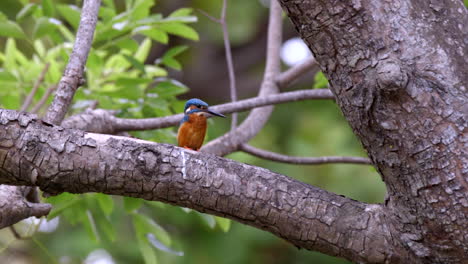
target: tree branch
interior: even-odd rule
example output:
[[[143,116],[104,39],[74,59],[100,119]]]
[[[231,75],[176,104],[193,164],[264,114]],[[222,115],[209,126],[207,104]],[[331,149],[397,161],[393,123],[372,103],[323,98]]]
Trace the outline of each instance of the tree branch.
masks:
[[[54,194],[66,191],[73,193],[98,192],[107,194],[128,196],[169,203],[228,218],[268,231],[300,247],[360,261],[378,262],[390,259],[397,244],[392,240],[383,207],[379,205],[369,205],[334,194],[267,170],[208,154],[192,151],[166,144],[158,144],[141,140],[65,129],[45,123],[28,114],[9,110],[0,110],[0,183],[33,186],[38,186],[44,191]]]
[[[31,113],[38,113],[38,112],[43,106],[46,102],[49,97],[57,87],[57,85],[52,85],[50,86],[49,86],[45,93],[43,95],[37,103],[33,107],[31,111]]]
[[[239,127],[232,131],[210,142],[202,147],[200,151],[214,154],[219,156],[223,156],[237,150],[241,144],[247,142],[261,130],[269,118],[273,110],[273,106],[269,106],[253,110]],[[275,77],[280,73],[280,66],[279,53],[282,36],[282,21],[281,17],[282,11],[277,0],[272,0],[270,6],[270,13],[268,31],[267,50],[267,54],[265,72],[262,84],[260,88],[259,97],[266,96],[272,94],[278,93],[279,90],[275,82]]]
[[[35,190],[36,189],[25,186],[16,186],[0,185],[0,229],[5,227],[10,226],[22,220],[32,216],[38,217],[46,216],[50,211],[52,207],[50,204],[43,204],[31,201],[26,198],[31,190]]]
[[[76,90],[82,81],[83,75],[83,71],[90,50],[98,16],[98,13],[101,1],[99,0],[84,0],[80,21],[73,50],[63,75],[58,85],[55,97],[46,114],[44,120],[53,124],[60,124],[64,118],[69,106],[71,103]]]
[[[347,157],[337,156],[315,157],[299,157],[289,156],[260,149],[254,147],[247,144],[242,144],[240,150],[255,156],[265,159],[279,162],[295,164],[312,165],[316,165],[333,163],[337,163],[360,164],[371,165],[372,163],[370,159],[362,157]]]
[[[31,91],[25,100],[20,110],[21,111],[26,111],[27,109],[30,105],[39,87],[43,81],[46,74],[49,68],[50,64],[51,63],[46,63],[38,78],[34,84],[34,85]]]
[[[237,102],[237,96],[236,79],[234,69],[232,56],[230,43],[229,36],[226,19],[227,0],[223,0],[223,4],[220,21],[221,23],[223,34],[223,39],[225,50],[227,67],[228,69],[229,80],[230,90],[231,102]],[[231,131],[233,131],[237,125],[238,121],[238,116],[235,111],[231,116]]]
[[[281,88],[284,88],[290,85],[291,83],[304,74],[311,71],[311,75],[315,75],[319,70],[319,68],[317,62],[313,56],[310,57],[303,62],[302,63],[290,68],[286,71],[280,74],[276,80],[277,85]]]
[[[222,29],[223,35],[223,40],[225,51],[227,68],[228,70],[229,82],[231,102],[237,102],[237,94],[235,73],[233,63],[230,43],[229,36],[226,19],[227,4],[227,0],[223,0],[223,5],[222,7],[220,19],[217,19],[200,9],[197,10],[214,22],[220,24]],[[235,111],[231,116],[231,131],[233,131],[237,124],[238,116]]]
[[[84,131],[107,134],[115,134],[120,132],[146,130],[170,127],[178,125],[184,114],[180,114],[158,118],[132,119],[118,118],[113,116],[114,112],[101,109],[93,110],[88,109],[84,112],[70,117],[64,120],[62,126],[68,128],[76,128]],[[333,94],[327,89],[318,89],[314,90],[301,90],[266,96],[262,97],[258,97],[242,100],[232,103],[228,103],[211,107],[214,110],[226,114],[248,110],[258,107],[275,104],[312,99],[334,99]]]

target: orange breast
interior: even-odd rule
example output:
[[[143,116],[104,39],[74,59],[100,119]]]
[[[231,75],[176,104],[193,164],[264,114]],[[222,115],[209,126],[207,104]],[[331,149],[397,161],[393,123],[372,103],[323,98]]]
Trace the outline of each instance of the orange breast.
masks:
[[[199,150],[203,143],[206,132],[207,125],[207,121],[206,117],[199,115],[195,114],[191,114],[188,121],[181,124],[178,131],[178,145],[181,147],[186,147],[190,148],[194,150]]]

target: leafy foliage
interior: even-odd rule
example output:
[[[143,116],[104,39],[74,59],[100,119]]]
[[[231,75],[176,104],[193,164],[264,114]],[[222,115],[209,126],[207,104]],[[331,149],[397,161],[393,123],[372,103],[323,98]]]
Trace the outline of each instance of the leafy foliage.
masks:
[[[102,108],[119,110],[121,116],[136,118],[160,116],[172,114],[171,106],[177,102],[176,96],[187,91],[187,87],[169,76],[167,68],[182,70],[182,65],[176,57],[187,50],[188,46],[175,46],[167,50],[160,59],[149,61],[149,53],[153,45],[168,44],[171,36],[175,36],[198,41],[198,34],[189,24],[198,21],[189,8],[178,9],[165,18],[162,14],[150,14],[150,9],[155,5],[155,0],[143,0],[125,1],[124,11],[119,11],[112,0],[104,0],[100,12],[93,45],[86,66],[85,76],[86,84],[80,88],[74,99],[73,112],[79,112],[97,100]],[[75,5],[59,4],[52,0],[44,0],[39,3],[24,1],[14,20],[8,19],[7,15],[0,13],[0,35],[6,40],[0,52],[0,81],[4,88],[0,90],[0,107],[18,109],[25,97],[31,90],[47,63],[49,68],[34,98],[36,103],[48,88],[58,83],[71,51],[75,33],[79,24],[81,9]],[[94,243],[112,242],[119,238],[118,229],[112,220],[115,210],[115,198],[101,194],[76,195],[64,193],[58,196],[49,198],[45,201],[55,205],[48,218],[60,217],[72,225],[77,225],[84,229]],[[151,218],[142,213],[147,205],[140,199],[124,197],[123,208],[133,223],[136,240],[145,263],[157,263],[156,249],[168,252],[178,252],[169,248],[171,241],[170,235]],[[148,140],[163,141],[174,136],[172,130],[161,130],[156,133],[138,133],[137,136]],[[224,231],[230,225],[225,221],[218,220]]]

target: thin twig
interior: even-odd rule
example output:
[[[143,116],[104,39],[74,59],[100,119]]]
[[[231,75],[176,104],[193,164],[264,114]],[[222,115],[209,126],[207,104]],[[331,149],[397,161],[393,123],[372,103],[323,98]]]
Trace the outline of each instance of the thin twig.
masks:
[[[33,107],[31,111],[31,113],[38,113],[38,112],[46,102],[47,100],[53,92],[57,87],[57,85],[52,85],[48,87],[48,88],[39,101]]]
[[[50,63],[46,63],[38,78],[34,84],[34,85],[31,91],[25,100],[20,110],[21,111],[26,111],[29,106],[30,106],[33,99],[39,87],[42,83],[48,70],[50,66]]]
[[[18,232],[14,226],[12,225],[13,226],[9,226],[9,228],[14,237],[18,240],[22,240],[23,238]]]
[[[210,142],[203,147],[200,151],[211,153],[219,156],[223,156],[237,150],[241,144],[247,142],[259,132],[264,126],[268,120],[273,110],[273,106],[266,106],[252,111],[240,126],[226,134]],[[279,75],[280,69],[280,63],[279,54],[282,38],[282,10],[277,0],[271,0],[269,22],[268,28],[266,65],[264,77],[260,88],[259,95],[261,97],[273,94],[280,92],[274,78]]]
[[[312,77],[318,70],[319,70],[318,65],[318,64],[313,56],[311,56],[311,57],[307,59],[302,63],[294,66],[290,68],[286,71],[280,74],[276,80],[277,84],[280,88],[284,88],[291,84],[294,81],[307,72],[311,72]],[[315,73],[313,72],[312,71],[313,69]]]
[[[291,92],[287,92],[279,94],[274,94],[261,97],[256,97],[239,101],[210,107],[214,110],[226,114],[244,111],[259,107],[275,104],[291,102],[312,99],[324,99],[329,100],[335,98],[329,89],[315,89],[313,90],[300,90]],[[104,131],[100,133],[115,133],[123,131],[132,131],[156,129],[170,127],[178,124],[183,117],[183,113],[175,115],[157,118],[133,119],[118,118],[113,117],[112,123],[113,131]]]
[[[220,20],[212,16],[203,10],[201,9],[197,9],[197,11],[198,11],[211,20],[216,23],[221,23]]]
[[[218,19],[210,15],[206,12],[204,10],[198,9],[198,11],[214,22],[220,24],[222,29],[223,35],[224,48],[225,48],[226,61],[228,72],[229,80],[230,94],[231,102],[237,102],[237,93],[235,72],[234,71],[232,55],[226,19],[227,4],[227,0],[223,0],[223,4],[221,12],[220,19]],[[236,112],[234,112],[231,117],[231,132],[235,129],[237,125],[238,116]]]
[[[230,43],[229,36],[226,19],[227,0],[223,0],[223,4],[220,21],[221,23],[223,34],[223,39],[226,57],[226,61],[228,70],[229,77],[230,91],[231,102],[237,102],[237,96],[236,79],[234,69],[232,56]],[[237,125],[238,116],[236,112],[231,115],[231,132],[235,129]]]
[[[297,164],[310,165],[315,165],[335,163],[360,164],[371,165],[372,163],[369,158],[359,157],[329,156],[319,157],[302,157],[290,156],[272,152],[256,148],[247,144],[242,144],[240,150],[250,154],[264,159],[285,163]]]
[[[99,0],[84,0],[83,6],[81,14],[79,27],[77,33],[75,43],[70,58],[63,75],[59,83],[55,97],[46,114],[44,120],[53,124],[60,124],[64,118],[67,111],[71,103],[75,93],[82,81],[84,68],[90,50],[97,21],[98,13],[101,1]]]

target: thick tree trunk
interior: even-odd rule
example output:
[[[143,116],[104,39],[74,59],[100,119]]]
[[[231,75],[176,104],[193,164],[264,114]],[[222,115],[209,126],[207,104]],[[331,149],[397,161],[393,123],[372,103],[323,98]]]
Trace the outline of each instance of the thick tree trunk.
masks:
[[[281,0],[282,5],[303,39],[309,46],[330,82],[332,89],[345,116],[378,168],[387,187],[388,197],[385,210],[391,225],[390,231],[395,243],[400,243],[410,251],[416,261],[422,263],[468,263],[468,182],[467,109],[468,67],[467,32],[468,18],[467,11],[462,2],[455,0],[430,1],[412,0],[381,1],[377,0],[359,1],[343,1]]]

